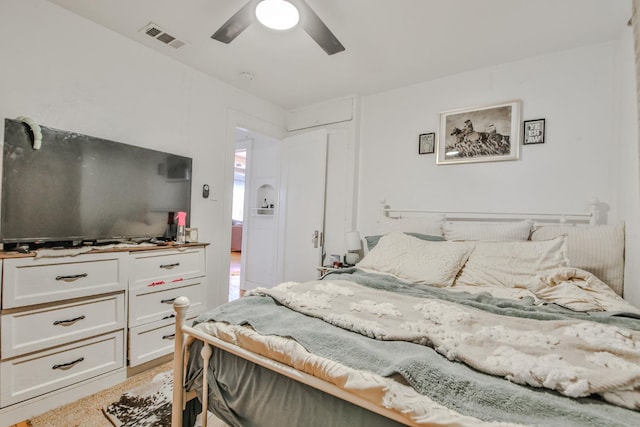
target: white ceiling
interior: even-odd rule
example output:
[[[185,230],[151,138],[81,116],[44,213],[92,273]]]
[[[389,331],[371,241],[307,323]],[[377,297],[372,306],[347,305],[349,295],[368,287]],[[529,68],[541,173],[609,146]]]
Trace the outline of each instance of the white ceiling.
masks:
[[[214,77],[287,109],[291,109],[352,94],[365,95],[488,66],[591,44],[618,39],[631,15],[631,0],[306,0],[347,49],[330,57],[300,28],[275,33],[255,22],[227,46],[209,37],[249,0],[49,0],[82,16]],[[178,49],[172,48],[138,31],[151,21],[188,44]],[[253,73],[253,80],[242,79],[241,72]]]

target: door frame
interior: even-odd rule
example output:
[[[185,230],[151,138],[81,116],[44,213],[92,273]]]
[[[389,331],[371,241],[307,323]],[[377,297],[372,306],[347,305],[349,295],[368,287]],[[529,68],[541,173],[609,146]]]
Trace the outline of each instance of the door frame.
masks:
[[[230,250],[222,250],[222,248],[231,248],[231,238],[232,207],[233,197],[234,161],[236,142],[236,127],[245,128],[280,141],[286,134],[284,124],[280,126],[236,110],[229,109],[227,113],[227,122],[224,169],[224,187],[222,192],[221,223],[218,225],[220,240],[217,274],[212,274],[213,286],[212,292],[214,296],[213,301],[209,300],[209,306],[214,307],[228,302],[229,290],[228,284],[229,280]]]
[[[240,142],[236,141],[236,150],[241,149],[245,150],[246,154],[244,190],[244,196],[242,201],[243,205],[243,219],[241,246],[241,270],[239,281],[240,290],[244,289],[246,274],[247,244],[247,237],[250,231],[249,220],[248,222],[250,206],[249,200],[252,193],[251,159],[254,142],[255,140],[251,139]]]

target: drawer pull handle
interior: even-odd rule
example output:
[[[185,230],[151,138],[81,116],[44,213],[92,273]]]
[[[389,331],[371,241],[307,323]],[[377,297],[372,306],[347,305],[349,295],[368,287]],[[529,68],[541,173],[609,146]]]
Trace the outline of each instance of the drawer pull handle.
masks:
[[[168,264],[164,264],[160,265],[160,268],[167,269],[172,269],[180,265],[180,263],[178,262],[176,263]]]
[[[161,338],[164,340],[171,340],[175,339],[175,333],[172,334],[166,335],[165,335]]]
[[[165,299],[161,300],[161,303],[168,304],[172,304],[176,299],[176,297],[169,299]]]
[[[76,360],[68,363],[61,364],[57,364],[52,367],[52,369],[56,370],[57,369],[61,369],[65,370],[68,369],[81,362],[84,361],[84,357],[81,357]]]
[[[185,279],[181,278],[177,278],[177,279],[172,280],[172,283],[179,282],[183,281]]]
[[[72,319],[64,320],[62,320],[54,321],[53,324],[55,326],[59,325],[64,326],[68,326],[78,321],[85,319],[85,316],[83,315],[80,316]]]
[[[172,319],[170,318],[174,318],[177,316],[174,314],[170,314],[172,315],[168,315],[162,318],[161,320]]]
[[[54,280],[61,281],[71,282],[82,278],[86,277],[89,275],[87,273],[83,273],[81,274],[72,275],[64,276],[57,276]]]

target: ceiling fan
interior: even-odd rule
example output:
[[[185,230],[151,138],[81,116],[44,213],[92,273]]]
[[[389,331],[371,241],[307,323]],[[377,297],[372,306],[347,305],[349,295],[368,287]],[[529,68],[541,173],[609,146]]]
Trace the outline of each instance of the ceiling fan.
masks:
[[[287,29],[295,26],[299,22],[304,31],[329,55],[344,51],[345,47],[341,43],[312,9],[304,0],[250,0],[220,27],[210,38],[228,44],[232,41],[257,19],[266,26],[277,29]],[[263,21],[260,13],[261,9],[265,9],[270,6],[278,6],[287,9],[283,12],[291,12],[295,17],[295,22],[291,25],[287,27],[274,27]],[[287,14],[274,11],[273,15],[279,18]],[[292,6],[295,11],[291,10]]]

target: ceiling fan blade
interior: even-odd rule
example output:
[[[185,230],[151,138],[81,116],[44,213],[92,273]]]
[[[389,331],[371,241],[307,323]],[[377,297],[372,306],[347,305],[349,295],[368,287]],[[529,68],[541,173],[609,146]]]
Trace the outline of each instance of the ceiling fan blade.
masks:
[[[317,44],[329,55],[341,52],[346,49],[308,4],[303,0],[298,0],[294,3],[299,6],[301,19],[300,20],[300,24],[302,27]]]
[[[255,7],[259,0],[250,0],[220,27],[211,37],[211,38],[219,41],[228,44],[232,41],[250,25],[253,21],[253,14]]]

